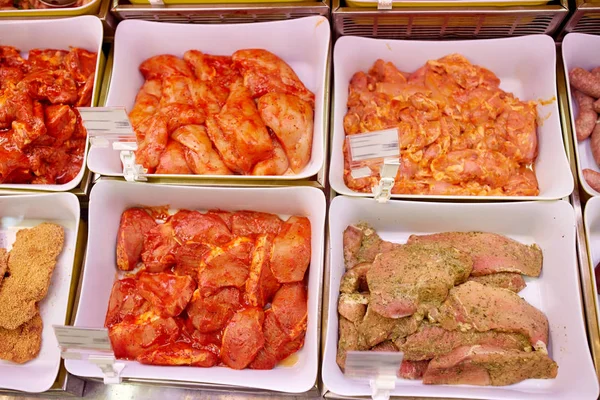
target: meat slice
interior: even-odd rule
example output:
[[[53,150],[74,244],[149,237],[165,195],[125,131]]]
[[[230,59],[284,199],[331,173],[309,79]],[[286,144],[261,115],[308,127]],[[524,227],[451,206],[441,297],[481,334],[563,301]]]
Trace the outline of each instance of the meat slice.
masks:
[[[259,307],[263,307],[272,300],[273,296],[279,289],[281,285],[274,276],[270,267],[270,259],[273,243],[273,235],[267,234],[262,234],[256,239],[249,271],[249,275],[246,281],[246,287],[245,298],[248,304]]]
[[[244,85],[249,88],[253,98],[257,98],[269,93],[282,93],[294,95],[313,105],[315,98],[314,94],[308,90],[300,80],[292,68],[284,61],[273,53],[263,49],[245,49],[234,52],[232,58],[235,67],[239,68],[244,78]]]
[[[195,291],[187,308],[187,313],[192,325],[201,333],[207,333],[217,331],[225,327],[234,314],[241,306],[241,298],[240,291],[236,288],[227,287],[223,289],[211,296],[206,297],[202,297],[199,290]]]
[[[515,350],[507,350],[491,346],[477,346],[462,346],[448,354],[435,358],[430,362],[423,378],[423,384],[455,384],[488,385],[498,386],[509,385],[520,382],[526,379],[549,379],[557,377],[558,365],[548,357],[547,353],[539,351],[527,352]]]
[[[413,235],[409,237],[408,243],[418,243],[433,242],[450,245],[470,255],[473,260],[473,270],[472,275],[477,276],[501,272],[514,272],[529,276],[536,277],[540,275],[542,266],[542,252],[538,244],[525,245],[502,235],[484,232],[444,232],[430,235]]]
[[[387,340],[398,341],[415,332],[418,328],[421,320],[416,316],[412,316],[401,318],[387,318],[382,316],[375,311],[373,306],[369,305],[363,320],[356,324],[357,331],[359,336],[359,342],[366,347],[371,347],[379,344]]]
[[[377,254],[391,250],[396,245],[390,242],[383,241],[375,231],[375,230],[366,224],[359,224],[356,226],[348,226],[344,232],[343,237],[345,268],[349,270],[362,263],[372,263]]]
[[[155,171],[156,174],[190,174],[191,171],[186,160],[185,153],[186,147],[175,141],[170,141],[161,155]]]
[[[173,265],[176,261],[173,252],[179,244],[174,240],[173,227],[169,222],[157,225],[144,234],[144,249],[141,256],[147,271],[152,272],[162,272]]]
[[[517,293],[524,289],[526,287],[526,283],[522,275],[518,273],[503,272],[479,276],[472,276],[467,280],[477,282],[486,285],[507,289]]]
[[[145,352],[136,359],[143,364],[170,366],[179,366],[183,365],[201,367],[210,367],[215,366],[218,362],[218,356],[214,353],[208,350],[195,348],[192,344],[183,342],[177,342],[164,345],[150,351]]]
[[[373,264],[369,263],[362,263],[347,271],[343,274],[340,284],[340,293],[348,293],[348,294],[361,291],[365,292],[369,291],[367,280],[367,273]]]
[[[258,308],[247,308],[236,313],[227,326],[223,334],[223,342],[221,350],[221,357],[223,362],[232,369],[244,369],[253,361],[260,350],[264,347],[265,341],[262,328],[264,320],[264,314],[262,309]]]
[[[436,243],[412,244],[400,246],[378,256],[367,273],[367,280],[371,295],[370,304],[377,313],[389,318],[399,318],[412,315],[419,310],[426,310],[431,307],[437,307],[445,300],[451,288],[467,279],[472,269],[472,262],[470,257],[453,247]]]
[[[336,356],[336,361],[341,370],[344,371],[347,352],[350,351],[366,350],[369,348],[359,341],[359,336],[358,331],[354,323],[340,316],[339,321],[339,335],[338,346]]]
[[[249,236],[254,237],[263,234],[270,234],[277,235],[282,227],[283,222],[277,215],[269,213],[249,211],[236,211],[231,217],[231,231],[234,236]]]
[[[144,272],[139,275],[137,284],[139,292],[143,297],[153,304],[154,307],[159,310],[163,317],[174,317],[179,315],[186,307],[191,298],[196,286],[194,280],[188,276],[180,276],[164,273],[148,273]]]
[[[124,279],[115,281],[110,295],[107,313],[105,320],[105,327],[109,328],[113,325],[123,321],[127,318],[132,319],[136,318],[151,309],[151,305],[138,291],[136,280],[132,278],[126,278]]]
[[[548,320],[542,312],[529,304],[515,293],[509,290],[482,285],[476,282],[470,281],[451,289],[448,297],[441,307],[430,314],[430,318],[439,323],[441,327],[447,330],[467,330],[471,329],[481,332],[496,330],[501,332],[518,333],[525,335],[534,348],[545,347],[548,342]]]
[[[241,288],[245,285],[249,274],[250,258],[254,245],[253,241],[246,238],[238,238],[225,248],[218,248],[213,251],[207,256],[206,265],[199,271],[198,284],[203,296],[207,296],[212,294],[224,287],[232,287]]]
[[[134,269],[139,261],[143,248],[145,235],[152,229],[158,225],[150,214],[143,209],[139,208],[131,208],[122,213],[119,228],[117,235],[117,264],[118,268],[124,271],[129,271]]]
[[[256,357],[249,366],[252,369],[266,370],[274,368],[278,362],[284,359],[301,348],[304,343],[304,335],[292,341],[279,324],[272,310],[265,311],[265,319],[263,325],[263,332],[265,339],[265,344],[264,348],[260,350]]]
[[[427,369],[429,364],[429,360],[419,361],[412,361],[404,359],[402,362],[398,375],[401,379],[417,380],[422,379]]]
[[[340,315],[344,317],[353,322],[357,322],[361,321],[364,317],[366,312],[368,301],[368,295],[357,293],[348,294],[346,293],[341,293],[338,302],[338,311]]]
[[[195,211],[182,210],[173,215],[170,220],[173,226],[174,232],[181,243],[194,242],[210,244],[219,246],[227,243],[233,239],[232,235],[224,221],[214,214],[205,214]]]
[[[162,345],[176,340],[180,333],[180,329],[174,318],[162,318],[156,314],[150,311],[141,315],[134,322],[126,321],[114,325],[109,328],[109,337],[114,351],[115,357],[122,359],[135,359],[146,351],[150,351]]]
[[[472,331],[463,332],[459,331],[448,331],[438,326],[429,324],[423,324],[417,332],[407,337],[405,342],[399,346],[399,349],[404,352],[405,359],[417,361],[422,360],[426,360],[449,353],[456,348],[469,345],[487,345],[496,347],[507,350],[514,350],[527,351],[531,350],[531,346],[527,337],[521,334],[499,332],[495,331],[480,332]]]
[[[206,132],[206,127],[199,125],[186,125],[180,127],[171,133],[171,138],[176,141],[185,146],[184,154],[186,162],[193,173],[200,174],[227,175],[232,173],[225,165],[223,161],[213,146]]]
[[[273,299],[271,307],[276,318],[284,332],[293,340],[299,337],[306,331],[307,325],[307,293],[305,285],[301,282],[285,284],[278,290]]]
[[[311,258],[311,227],[310,220],[305,217],[292,216],[283,224],[279,233],[274,239],[272,255],[270,260],[272,273],[280,283],[284,283],[299,282],[303,280]]]
[[[192,71],[184,60],[174,56],[165,54],[152,57],[141,63],[139,69],[146,80],[155,79],[163,79],[169,77],[178,76],[193,77],[194,75]]]
[[[190,276],[194,281],[198,280],[199,267],[205,258],[206,254],[210,252],[210,247],[202,243],[189,242],[176,248],[173,253],[175,261],[175,265],[173,269],[174,274],[182,276]]]

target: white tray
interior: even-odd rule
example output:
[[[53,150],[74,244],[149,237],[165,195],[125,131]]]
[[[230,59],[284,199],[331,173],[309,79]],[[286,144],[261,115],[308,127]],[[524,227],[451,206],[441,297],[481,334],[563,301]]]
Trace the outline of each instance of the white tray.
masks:
[[[344,159],[342,149],[344,138],[343,119],[347,111],[348,85],[354,73],[368,70],[378,58],[394,63],[401,71],[413,72],[431,59],[436,59],[452,53],[460,53],[472,63],[483,66],[496,74],[501,81],[500,88],[513,93],[522,100],[555,100],[543,106],[538,106],[538,114],[542,122],[538,129],[539,153],[535,165],[540,191],[539,196],[487,196],[483,197],[467,196],[414,195],[401,194],[392,195],[393,198],[459,199],[472,200],[478,199],[493,200],[541,200],[558,199],[569,195],[573,189],[573,180],[564,147],[557,103],[556,76],[556,51],[553,39],[545,35],[530,35],[515,38],[462,41],[411,41],[342,37],[336,42],[334,50],[334,114],[330,182],[333,189],[340,194],[356,196],[372,196],[372,194],[355,192],[347,187],[343,178]]]
[[[600,197],[593,197],[586,203],[584,214],[584,223],[587,241],[588,255],[591,266],[593,272],[595,267],[600,261]],[[599,307],[600,297],[597,293],[598,283],[596,280],[594,272],[592,274],[592,278],[594,293],[596,297],[596,312],[600,317],[600,311]]]
[[[279,366],[269,371],[249,370],[235,370],[224,367],[201,368],[193,367],[171,367],[144,365],[128,360],[121,376],[128,378],[167,380],[232,385],[294,393],[309,391],[316,382],[318,367],[318,323],[320,316],[323,263],[324,224],[326,207],[324,193],[318,189],[309,187],[279,188],[216,188],[165,186],[136,183],[101,181],[94,186],[90,195],[89,214],[89,246],[85,265],[81,293],[75,325],[82,327],[103,327],[110,294],[116,273],[115,259],[116,249],[116,237],[122,212],[133,206],[156,206],[168,204],[175,209],[205,210],[219,208],[225,210],[251,210],[268,212],[283,215],[301,215],[310,219],[312,234],[312,251],[308,285],[308,325],[304,347],[298,354],[298,362],[290,367]],[[72,374],[85,377],[103,377],[98,367],[82,361],[66,360],[66,368]]]
[[[54,384],[58,373],[61,356],[52,325],[65,325],[68,304],[80,216],[80,207],[77,197],[70,193],[57,193],[55,194],[37,194],[0,196],[0,246],[5,247],[14,242],[16,232],[19,228],[32,227],[44,222],[51,222],[61,225],[65,232],[64,247],[55,268],[46,298],[40,302],[40,312],[43,322],[41,350],[37,358],[24,364],[17,364],[0,360],[0,388],[32,392],[44,392]]]
[[[405,244],[410,234],[425,234],[443,231],[467,231],[480,230],[503,234],[524,243],[537,243],[543,251],[544,263],[540,278],[526,278],[527,288],[519,294],[548,316],[550,330],[548,351],[550,355],[558,364],[558,377],[553,380],[527,380],[507,387],[445,386],[422,385],[421,381],[398,380],[394,395],[407,396],[496,399],[557,399],[572,400],[597,399],[599,392],[598,383],[588,345],[583,318],[575,250],[575,217],[571,205],[565,201],[541,202],[469,204],[461,203],[430,203],[393,201],[387,204],[377,204],[374,200],[338,196],[332,202],[329,215],[330,226],[331,258],[329,310],[323,367],[323,381],[326,388],[338,395],[355,396],[370,396],[369,386],[345,378],[335,361],[338,335],[337,303],[340,279],[344,271],[342,244],[343,231],[348,225],[366,221],[386,240]]]
[[[579,180],[586,193],[592,196],[599,196],[600,194],[589,185],[583,176],[582,171],[588,168],[600,172],[600,169],[596,163],[591,152],[590,139],[580,142],[577,139],[575,125],[575,119],[578,114],[578,106],[574,101],[570,87],[569,70],[576,67],[580,67],[587,70],[600,66],[600,36],[577,33],[570,33],[565,36],[562,46],[563,65],[567,83],[567,90],[570,107],[569,108],[573,138],[576,157]]]
[[[327,117],[324,112],[328,98],[326,68],[330,43],[330,30],[328,20],[320,15],[298,19],[274,22],[243,24],[215,24],[205,25],[161,23],[144,21],[126,20],[119,24],[115,37],[114,72],[111,79],[106,106],[124,106],[128,111],[132,108],[136,96],[144,81],[138,69],[140,64],[149,57],[161,54],[171,54],[181,58],[186,50],[196,49],[206,53],[218,55],[230,55],[237,50],[247,48],[261,48],[271,51],[290,65],[308,89],[315,93],[314,133],[311,159],[303,171],[298,174],[281,176],[213,175],[152,174],[152,177],[163,178],[258,180],[262,179],[283,180],[304,179],[317,174],[324,164],[324,122]],[[109,176],[123,176],[122,167],[118,152],[105,148],[92,147],[89,154],[88,167],[94,172]]]
[[[96,16],[80,16],[66,19],[42,20],[0,20],[0,45],[13,46],[21,50],[23,56],[27,56],[29,50],[37,48],[44,49],[60,49],[67,50],[71,47],[78,47],[98,54],[92,99],[96,98],[96,92],[99,88],[100,64],[103,35],[103,29],[101,21]],[[0,184],[0,189],[19,189],[53,191],[69,191],[79,185],[85,172],[87,148],[87,142],[82,165],[82,167],[76,178],[69,182],[61,185],[57,184]]]

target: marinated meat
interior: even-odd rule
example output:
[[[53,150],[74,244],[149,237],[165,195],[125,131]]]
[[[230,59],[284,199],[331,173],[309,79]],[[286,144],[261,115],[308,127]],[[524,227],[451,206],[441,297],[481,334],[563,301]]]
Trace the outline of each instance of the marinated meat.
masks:
[[[547,379],[556,378],[558,371],[558,365],[548,357],[547,353],[539,351],[525,352],[514,350],[508,350],[491,346],[481,346],[477,345],[459,347],[449,354],[440,356],[431,360],[423,378],[423,384],[459,384],[482,385],[492,385],[496,386],[509,385],[520,382],[526,379]]]
[[[421,320],[416,316],[412,316],[401,318],[387,318],[382,316],[375,311],[373,306],[370,304],[362,321],[356,324],[360,343],[368,347],[372,347],[386,340],[396,341],[405,337],[411,334],[417,330]]]
[[[191,300],[187,308],[187,314],[192,324],[199,332],[204,333],[218,331],[225,327],[234,314],[241,306],[241,302],[240,291],[236,288],[228,287],[222,289],[211,296],[202,297],[199,290],[195,291]]]
[[[190,171],[196,174],[229,175],[233,173],[227,167],[212,144],[207,134],[205,127],[200,125],[186,125],[180,127],[171,133],[171,138],[184,146],[184,156]]]
[[[272,251],[273,241],[273,235],[268,233],[259,235],[256,240],[249,271],[249,275],[245,285],[246,289],[245,298],[248,304],[254,306],[263,307],[272,300],[273,296],[279,289],[281,285],[274,276],[271,270],[270,263],[270,259]]]
[[[417,361],[422,360],[428,360],[449,353],[455,349],[464,346],[481,345],[492,346],[506,350],[510,350],[531,351],[531,346],[527,337],[521,334],[511,333],[506,333],[494,331],[478,332],[470,330],[465,332],[459,331],[448,331],[436,325],[426,324],[422,324],[417,332],[407,337],[405,342],[398,348],[404,352],[405,359]]]
[[[143,272],[138,277],[137,284],[139,294],[151,303],[158,312],[159,310],[162,317],[174,317],[179,315],[185,308],[190,300],[195,289],[195,282],[190,276],[180,276],[164,273],[149,273]]]
[[[232,369],[242,369],[247,367],[255,358],[258,353],[265,345],[265,340],[262,328],[264,320],[264,313],[262,309],[258,308],[247,308],[236,313],[227,325],[223,334],[223,343],[221,351],[221,357],[223,362]]]
[[[272,137],[273,153],[271,157],[259,162],[255,164],[251,172],[252,175],[284,175],[289,169],[289,163],[288,158],[282,146],[276,138]]]
[[[265,345],[259,352],[256,357],[249,366],[252,369],[272,369],[281,361],[293,353],[299,350],[304,345],[304,337],[302,336],[292,340],[281,327],[272,310],[265,311],[265,317],[263,325],[263,332],[265,340]]]
[[[363,263],[372,263],[377,254],[386,252],[392,249],[395,245],[389,242],[383,241],[379,236],[372,228],[365,224],[360,224],[356,226],[348,226],[344,232],[343,236],[344,250],[344,258],[347,269],[352,269],[357,265]]]
[[[268,93],[260,98],[257,105],[261,117],[265,123],[274,133],[283,147],[291,168],[296,173],[300,173],[308,163],[310,159],[312,147],[314,114],[311,104],[295,96],[282,93]]]
[[[416,380],[422,379],[427,369],[429,364],[429,360],[421,361],[417,361],[403,360],[400,369],[398,376],[403,379]]]
[[[370,292],[370,304],[377,313],[389,318],[399,318],[412,315],[419,310],[427,310],[427,308],[439,306],[446,298],[450,289],[467,279],[472,269],[472,262],[469,256],[452,247],[441,244],[433,243],[431,244],[409,244],[397,247],[389,252],[383,253],[376,257],[372,266],[367,273],[367,279]]]
[[[368,72],[358,71],[349,81],[347,111],[343,123],[346,136],[392,128],[398,129],[402,165],[396,177],[392,193],[444,195],[537,195],[540,191],[531,167],[537,156],[538,145],[536,101],[525,102],[500,89],[500,80],[489,70],[472,64],[461,55],[453,54],[430,61],[411,74],[400,71],[392,64],[379,59]],[[351,163],[347,142],[344,146],[344,178],[348,187],[356,191],[370,192],[379,181],[380,163],[365,164],[371,172],[367,177],[356,178],[351,174],[355,166]],[[526,179],[512,179],[518,175],[525,178],[524,170],[531,170]]]
[[[130,208],[121,214],[121,219],[119,229],[117,236],[117,264],[118,268],[124,271],[129,271],[135,268],[140,258],[143,249],[145,236],[151,230],[157,226],[155,220],[144,210],[140,208]]]
[[[122,215],[117,244],[119,268],[130,271],[139,267],[139,271],[115,282],[110,297],[105,323],[117,357],[154,365],[184,365],[202,367],[224,365],[233,368],[272,369],[280,362],[303,347],[308,321],[308,301],[303,254],[310,254],[310,247],[304,249],[305,241],[310,246],[310,224],[307,218],[291,216],[285,223],[277,215],[260,212],[211,210],[205,213],[182,209],[172,214],[170,206],[127,209]],[[287,248],[299,255],[300,264],[283,260],[277,270],[280,274],[292,276],[302,273],[300,281],[282,284],[275,277],[270,266],[276,238],[280,253]],[[308,239],[301,236],[306,233],[308,223]]]
[[[428,243],[433,242],[452,246],[470,255],[473,260],[473,276],[486,275],[501,272],[513,272],[535,277],[539,276],[542,266],[542,252],[537,244],[525,245],[502,235],[483,232],[445,232],[428,235],[413,235],[409,238],[408,243]]]
[[[201,367],[211,367],[217,365],[218,361],[218,355],[208,350],[195,348],[192,344],[183,342],[175,342],[166,344],[150,351],[145,352],[136,359],[142,364],[161,365],[171,366],[182,365]]]
[[[179,336],[180,330],[174,318],[162,318],[150,311],[141,315],[132,321],[128,320],[112,325],[109,329],[109,336],[115,356],[118,358],[134,360],[145,352],[151,351],[167,343],[172,342]]]
[[[282,225],[278,235],[274,238],[273,247],[270,263],[272,272],[280,283],[289,283],[302,281],[311,259],[311,226],[309,218],[292,216]]]
[[[525,335],[534,348],[545,348],[548,342],[548,321],[545,315],[513,292],[508,290],[480,284],[476,282],[470,281],[451,289],[447,299],[440,307],[438,312],[430,313],[430,318],[439,323],[441,327],[447,330],[459,330],[466,331],[472,329],[479,332],[494,330],[501,332],[518,333]]]
[[[263,234],[267,234],[278,235],[284,223],[277,215],[267,213],[248,211],[237,211],[231,215],[231,231],[234,236],[245,236],[252,237]]]
[[[258,98],[268,93],[282,93],[296,96],[313,105],[315,100],[314,94],[307,89],[290,66],[274,54],[262,49],[249,49],[245,50],[238,50],[231,56],[235,67],[239,68],[244,78],[244,85],[248,87],[254,98]]]
[[[300,336],[306,331],[307,327],[308,310],[307,309],[307,292],[304,283],[298,281],[297,283],[285,284],[279,289],[275,295],[271,304],[271,308],[280,326],[290,339],[294,340]]]
[[[140,65],[139,69],[146,80],[157,79],[162,79],[175,76],[192,77],[194,76],[187,63],[183,60],[177,57],[170,55],[157,55],[146,60]]]
[[[526,283],[521,274],[517,273],[505,272],[491,274],[479,276],[471,276],[468,280],[477,282],[486,285],[507,289],[517,293],[524,289],[526,287]]]
[[[345,293],[341,293],[338,302],[338,311],[339,315],[353,322],[357,322],[362,321],[365,316],[369,299],[367,295],[356,293],[349,294]]]
[[[354,323],[340,316],[339,321],[339,335],[337,352],[336,357],[336,361],[341,370],[344,371],[347,352],[351,351],[368,350],[368,347],[360,342],[358,331]]]
[[[370,263],[363,263],[357,265],[351,269],[345,272],[343,276],[340,283],[340,293],[347,293],[349,294],[361,291],[362,292],[368,292],[369,290],[367,279],[367,273],[373,264]]]

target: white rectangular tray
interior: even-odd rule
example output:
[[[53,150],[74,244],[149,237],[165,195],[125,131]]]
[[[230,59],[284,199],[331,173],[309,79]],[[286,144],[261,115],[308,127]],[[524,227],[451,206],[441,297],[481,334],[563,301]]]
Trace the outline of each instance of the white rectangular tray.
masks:
[[[556,51],[553,39],[545,35],[530,35],[516,38],[457,41],[413,41],[372,39],[348,36],[338,39],[334,49],[334,90],[332,152],[330,170],[330,182],[333,189],[340,194],[355,196],[372,196],[372,194],[355,192],[346,186],[343,176],[344,158],[342,148],[345,136],[343,119],[347,111],[348,85],[353,74],[359,71],[368,71],[378,58],[392,62],[402,71],[413,72],[430,60],[454,53],[463,54],[470,62],[491,70],[501,81],[501,89],[514,94],[522,100],[545,100],[544,105],[538,105],[538,116],[541,121],[538,127],[539,153],[535,166],[540,192],[539,196],[446,196],[394,194],[392,198],[405,198],[485,200],[543,200],[558,199],[569,195],[573,189],[573,180],[564,147],[557,103],[556,74]]]
[[[280,176],[213,175],[152,174],[157,178],[216,179],[256,180],[264,179],[283,180],[305,179],[318,173],[324,162],[324,141],[328,132],[324,132],[325,112],[328,92],[326,70],[330,44],[330,27],[327,19],[321,15],[292,20],[244,24],[213,24],[207,25],[177,24],[127,20],[119,24],[115,36],[114,71],[111,79],[106,106],[124,106],[128,111],[132,108],[136,96],[144,81],[138,66],[147,58],[161,54],[170,54],[180,57],[188,50],[193,49],[216,55],[230,55],[239,49],[252,48],[261,48],[272,52],[289,64],[308,89],[315,93],[314,133],[311,160],[300,174]],[[105,148],[91,147],[87,166],[94,172],[109,176],[124,176],[118,152]]]
[[[495,399],[555,399],[572,400],[597,399],[599,392],[598,384],[588,345],[583,318],[575,250],[575,223],[573,207],[565,201],[508,203],[432,203],[393,201],[387,204],[378,204],[373,199],[351,198],[339,196],[332,201],[329,218],[330,224],[331,257],[329,310],[323,367],[323,381],[328,390],[338,395],[351,396],[370,396],[370,386],[345,378],[336,363],[338,327],[337,303],[340,280],[344,270],[342,235],[344,230],[350,223],[367,222],[386,240],[404,244],[411,234],[426,234],[444,231],[487,231],[505,235],[524,243],[537,243],[543,251],[544,263],[540,278],[525,278],[528,287],[519,294],[547,315],[550,329],[548,350],[550,355],[558,364],[558,377],[553,380],[528,380],[506,387],[423,385],[420,381],[398,380],[393,395],[406,396]]]
[[[0,196],[0,247],[12,246],[17,229],[32,227],[44,222],[50,222],[58,224],[64,228],[65,236],[64,248],[58,259],[46,298],[40,302],[40,312],[43,322],[41,350],[37,358],[24,364],[16,364],[6,361],[0,360],[0,388],[32,392],[43,392],[49,389],[55,381],[58,373],[61,356],[52,325],[65,325],[71,283],[80,217],[80,207],[77,197],[70,193],[57,193],[53,194],[36,194]]]
[[[92,99],[96,98],[96,93],[100,87],[100,64],[103,36],[103,29],[101,21],[95,16],[81,16],[65,19],[43,20],[0,20],[0,46],[13,46],[19,49],[25,58],[31,49],[57,49],[68,50],[72,47],[78,47],[98,54]],[[82,167],[76,178],[69,182],[61,185],[57,184],[0,184],[0,189],[19,189],[53,191],[69,191],[79,185],[85,172],[87,148],[86,142]]]
[[[595,266],[600,263],[600,197],[592,197],[585,206],[584,215],[584,224],[587,241],[588,257],[591,264],[593,288],[596,299],[596,314],[600,316],[600,309],[599,307],[600,297],[597,293],[598,283],[596,280],[594,270]]]
[[[585,192],[591,196],[599,196],[600,194],[589,185],[583,176],[582,171],[588,168],[600,172],[600,170],[593,157],[590,145],[590,138],[580,143],[577,139],[575,125],[575,120],[578,113],[578,106],[574,101],[570,87],[569,70],[576,67],[580,67],[587,70],[600,66],[600,36],[577,33],[568,33],[563,40],[562,47],[563,65],[567,83],[567,90],[569,102],[569,108],[574,145],[576,157],[579,180]]]
[[[109,181],[101,181],[94,186],[90,195],[89,214],[89,246],[86,259],[79,303],[75,326],[86,327],[103,327],[110,294],[117,271],[115,263],[116,237],[122,212],[133,206],[158,206],[167,204],[176,209],[208,210],[218,208],[224,210],[253,210],[285,215],[295,215],[306,216],[311,222],[312,238],[308,285],[308,324],[304,347],[298,354],[298,362],[291,367],[279,366],[272,370],[235,370],[224,367],[201,368],[193,367],[171,367],[144,365],[134,361],[125,361],[126,366],[121,375],[125,378],[132,378],[211,383],[298,393],[310,390],[316,382],[318,367],[318,323],[320,316],[323,263],[324,225],[326,207],[324,194],[321,190],[310,187],[278,188],[215,188],[168,186]],[[68,371],[74,375],[100,378],[102,374],[98,367],[82,361],[68,360],[64,363]]]

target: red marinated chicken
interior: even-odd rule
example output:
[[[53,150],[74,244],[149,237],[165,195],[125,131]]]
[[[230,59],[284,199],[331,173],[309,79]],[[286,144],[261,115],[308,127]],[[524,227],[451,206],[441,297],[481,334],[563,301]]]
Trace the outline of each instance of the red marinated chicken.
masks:
[[[231,56],[209,55],[196,50],[186,51],[182,59],[171,55],[157,55],[146,60],[138,67],[146,81],[139,91],[129,116],[136,134],[138,146],[137,159],[152,174],[197,174],[220,175],[242,174],[261,175],[281,175],[289,173],[299,173],[308,165],[312,151],[315,96],[303,84],[290,66],[277,56],[264,49],[239,50]],[[21,78],[11,70],[4,70],[0,74],[17,81]],[[0,102],[0,127],[4,121]]]
[[[97,54],[73,47],[70,51],[49,49],[45,50],[34,49],[30,51],[28,59],[22,58],[18,50],[8,46],[0,46],[0,183],[64,184],[74,179],[81,170],[87,134],[75,107],[91,105]]]
[[[111,294],[105,323],[117,357],[155,365],[183,365],[205,367],[223,365],[236,369],[272,369],[281,361],[302,348],[307,327],[307,293],[305,279],[310,260],[311,227],[308,218],[293,216],[285,221],[273,214],[249,211],[228,212],[216,210],[203,213],[183,209],[170,215],[165,207],[153,208],[130,208],[122,214],[117,240],[117,267],[123,271],[140,270],[115,282]]]

